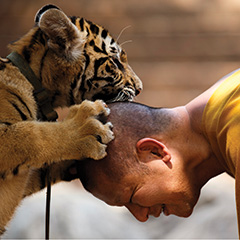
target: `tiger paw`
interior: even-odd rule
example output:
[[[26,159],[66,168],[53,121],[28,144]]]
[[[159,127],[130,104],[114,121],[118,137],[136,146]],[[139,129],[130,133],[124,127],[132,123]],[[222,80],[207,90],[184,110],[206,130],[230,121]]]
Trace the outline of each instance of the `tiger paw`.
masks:
[[[110,122],[108,122],[104,124],[97,119],[88,119],[83,129],[83,133],[86,137],[84,139],[84,143],[83,141],[82,146],[86,146],[86,148],[82,149],[83,158],[90,158],[96,160],[98,160],[104,158],[107,154],[106,152],[107,144],[114,139],[114,136],[112,130],[111,130],[113,126]]]
[[[78,123],[83,123],[86,119],[90,117],[94,117],[96,118],[103,123],[106,123],[107,118],[110,113],[110,110],[105,103],[101,100],[97,100],[94,102],[88,100],[84,100],[80,105],[75,105],[70,108],[70,111],[66,119],[66,120],[71,119],[77,119]]]
[[[71,152],[73,158],[78,159],[91,158],[96,160],[101,159],[107,155],[106,150],[108,143],[114,139],[114,136],[112,130],[113,125],[109,122],[107,122],[107,118],[110,113],[110,110],[104,102],[100,100],[93,102],[85,100],[82,104],[71,107],[69,114],[65,121],[68,127],[68,132],[71,138],[69,147],[68,152]],[[74,139],[74,142],[71,140]]]

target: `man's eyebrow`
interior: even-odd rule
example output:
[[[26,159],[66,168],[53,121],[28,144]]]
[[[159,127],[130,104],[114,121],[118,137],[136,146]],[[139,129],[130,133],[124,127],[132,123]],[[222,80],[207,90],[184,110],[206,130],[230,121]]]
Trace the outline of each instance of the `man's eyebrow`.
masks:
[[[114,202],[115,207],[116,206],[123,205],[123,203],[122,199],[120,195],[119,195],[115,197]]]
[[[122,194],[118,194],[118,195],[114,197],[113,202],[112,200],[113,205],[118,206],[123,206],[127,203],[129,203],[125,201],[127,200],[123,200],[123,198]],[[134,193],[134,191],[133,191],[130,197],[129,201],[131,201],[131,199]]]

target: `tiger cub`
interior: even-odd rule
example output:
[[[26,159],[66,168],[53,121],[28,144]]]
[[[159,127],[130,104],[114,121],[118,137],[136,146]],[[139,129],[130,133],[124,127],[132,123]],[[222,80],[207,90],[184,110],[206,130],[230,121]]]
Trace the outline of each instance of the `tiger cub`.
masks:
[[[102,100],[108,102],[132,100],[142,89],[142,83],[128,64],[126,53],[110,35],[106,29],[82,18],[74,17],[68,18],[63,11],[53,5],[48,5],[40,9],[35,18],[35,26],[19,40],[10,45],[10,49],[23,57],[48,93],[51,104],[53,108],[73,105],[66,119],[62,122],[42,122],[37,119],[38,106],[33,95],[33,86],[13,63],[8,59],[0,58],[0,194],[1,198],[0,205],[0,235],[5,231],[5,227],[21,200],[26,196],[38,191],[46,186],[46,166],[51,166],[52,183],[69,179],[67,171],[75,159],[80,160],[84,158],[102,159],[106,154],[106,145],[114,138],[111,129],[111,123],[106,122],[109,110]]]

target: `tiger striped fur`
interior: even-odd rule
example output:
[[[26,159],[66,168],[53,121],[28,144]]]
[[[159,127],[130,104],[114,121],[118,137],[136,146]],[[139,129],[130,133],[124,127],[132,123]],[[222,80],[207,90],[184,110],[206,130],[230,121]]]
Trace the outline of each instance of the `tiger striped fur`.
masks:
[[[75,162],[71,159],[80,160],[84,158],[102,159],[106,154],[106,146],[113,138],[111,124],[106,122],[109,110],[101,99],[108,102],[132,100],[142,89],[142,83],[128,64],[126,53],[110,35],[106,29],[82,18],[72,17],[68,18],[57,6],[48,5],[40,9],[35,18],[35,26],[23,37],[9,46],[11,50],[15,51],[25,59],[48,93],[53,107],[72,106],[68,115],[63,122],[41,122],[37,120],[38,107],[33,95],[33,87],[21,73],[8,59],[0,58],[0,194],[1,198],[0,205],[0,235],[3,233],[17,206],[24,197],[42,189],[46,186],[46,172],[47,166],[51,166],[52,184],[61,180],[72,180],[67,170]]]

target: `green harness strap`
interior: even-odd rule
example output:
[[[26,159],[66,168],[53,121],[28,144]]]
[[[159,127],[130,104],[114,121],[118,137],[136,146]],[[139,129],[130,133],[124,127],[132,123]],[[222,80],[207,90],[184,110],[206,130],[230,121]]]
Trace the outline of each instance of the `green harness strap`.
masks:
[[[49,98],[46,89],[44,89],[40,81],[36,76],[31,68],[24,58],[19,54],[16,52],[11,52],[7,57],[20,71],[32,85],[34,87],[34,91],[33,94],[35,98],[38,105],[38,112],[39,116],[38,118],[43,121],[54,121],[58,118],[57,114],[53,109]]]

